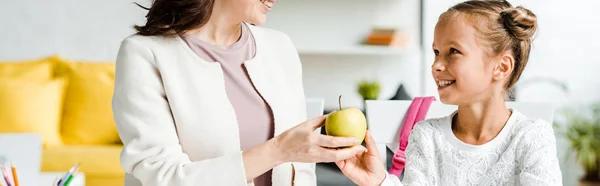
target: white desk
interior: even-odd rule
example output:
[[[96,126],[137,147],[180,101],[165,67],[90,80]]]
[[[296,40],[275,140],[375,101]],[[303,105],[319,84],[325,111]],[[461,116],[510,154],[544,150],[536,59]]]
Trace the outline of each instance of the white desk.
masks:
[[[64,176],[65,172],[42,172],[40,175],[41,178],[38,182],[40,186],[52,186],[52,185],[56,179],[57,178],[61,178]],[[85,177],[84,173],[78,172],[80,173],[76,173],[69,184],[69,186],[85,186]]]

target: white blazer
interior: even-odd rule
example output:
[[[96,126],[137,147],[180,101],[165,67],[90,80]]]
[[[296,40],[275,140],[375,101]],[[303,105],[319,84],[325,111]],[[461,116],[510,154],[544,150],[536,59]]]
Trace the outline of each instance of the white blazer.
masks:
[[[119,134],[124,144],[124,148],[121,155],[121,165],[126,172],[125,185],[130,186],[140,185],[149,186],[195,186],[199,185],[216,186],[253,186],[253,182],[247,183],[240,147],[240,141],[236,115],[225,91],[224,78],[220,64],[204,61],[193,52],[181,38],[132,35],[122,41],[116,62],[116,72],[113,102],[113,111]],[[306,120],[305,99],[303,86],[301,65],[298,54],[289,37],[283,33],[273,30],[249,25],[256,42],[256,57],[244,63],[249,75],[256,88],[270,106],[274,115],[275,135],[279,135],[286,130]],[[283,163],[273,169],[272,181],[274,186],[307,186],[316,185],[315,163]],[[291,180],[294,169],[295,179]]]

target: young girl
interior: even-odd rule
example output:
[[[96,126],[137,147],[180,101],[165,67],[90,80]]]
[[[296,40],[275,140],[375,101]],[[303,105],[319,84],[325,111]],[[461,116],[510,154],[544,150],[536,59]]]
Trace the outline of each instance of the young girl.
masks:
[[[533,36],[537,28],[536,17],[530,10],[522,7],[514,7],[506,1],[468,1],[456,5],[441,15],[435,29],[433,47],[435,58],[432,68],[432,74],[438,86],[438,91],[441,103],[458,105],[458,110],[446,117],[426,120],[415,125],[411,133],[406,151],[407,162],[402,183],[395,176],[387,174],[371,136],[367,133],[366,143],[368,152],[353,158],[336,162],[344,174],[359,185],[545,185],[562,185],[561,174],[556,154],[556,147],[554,133],[551,124],[545,121],[528,117],[505,106],[505,94],[518,80],[528,61]]]

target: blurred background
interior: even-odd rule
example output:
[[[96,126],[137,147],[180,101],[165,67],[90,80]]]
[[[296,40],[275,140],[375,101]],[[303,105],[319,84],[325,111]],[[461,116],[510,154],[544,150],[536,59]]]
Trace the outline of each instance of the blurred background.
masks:
[[[81,185],[119,185],[122,181],[122,172],[118,163],[120,144],[112,119],[110,104],[114,74],[114,62],[121,40],[134,33],[132,25],[144,25],[146,11],[136,6],[134,2],[147,6],[150,0],[0,0],[0,133],[8,133],[16,130],[41,133],[44,139],[40,169],[50,179],[67,171],[76,163],[81,162]],[[336,108],[338,95],[343,95],[344,105],[363,108],[364,100],[408,100],[415,96],[437,96],[436,86],[429,73],[433,58],[431,47],[434,26],[440,13],[460,1],[447,0],[280,0],[273,8],[264,26],[285,32],[291,37],[300,55],[303,66],[306,97],[324,99],[326,113]],[[592,105],[600,100],[600,35],[600,1],[590,0],[513,0],[512,5],[523,5],[538,16],[539,31],[534,43],[529,64],[516,87],[516,101],[535,102],[541,101],[554,103],[557,107],[555,124],[564,185],[578,185],[586,167],[593,165],[600,166],[600,134],[588,131],[600,131],[599,115],[591,113]],[[348,185],[348,181],[335,175],[335,170],[323,171],[329,167],[320,167],[319,174],[327,175],[320,178],[320,185]],[[48,77],[69,77],[68,83],[59,80],[40,83],[33,79]],[[571,139],[562,134],[572,126],[584,127],[583,133],[571,133]],[[575,113],[585,113],[582,119],[566,114],[568,109],[576,109]],[[11,73],[27,74],[25,79],[10,79]],[[572,149],[573,144],[581,144],[581,140],[588,140],[583,147]],[[583,163],[576,158],[584,156],[594,161]],[[16,126],[16,121],[28,123],[28,126]],[[0,155],[10,150],[0,146]],[[51,67],[43,65],[49,62],[56,65]]]

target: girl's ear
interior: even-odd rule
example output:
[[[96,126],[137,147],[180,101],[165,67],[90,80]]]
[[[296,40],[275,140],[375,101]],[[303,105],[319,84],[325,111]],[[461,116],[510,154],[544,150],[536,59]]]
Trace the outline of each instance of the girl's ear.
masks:
[[[495,67],[493,75],[493,79],[499,81],[508,78],[511,74],[514,68],[515,61],[513,56],[510,53],[506,52],[499,55],[498,63]]]

